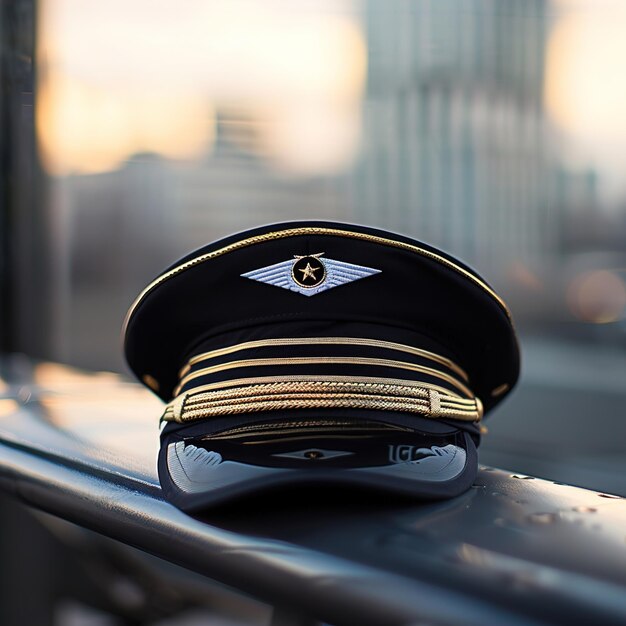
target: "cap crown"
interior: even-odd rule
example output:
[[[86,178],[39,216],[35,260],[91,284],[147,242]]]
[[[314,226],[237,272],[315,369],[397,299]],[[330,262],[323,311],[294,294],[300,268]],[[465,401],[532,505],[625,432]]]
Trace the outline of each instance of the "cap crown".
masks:
[[[125,354],[132,371],[167,401],[171,400],[180,384],[180,370],[201,347],[219,348],[236,342],[267,338],[343,335],[398,342],[434,352],[451,360],[467,373],[469,385],[488,411],[515,385],[519,371],[519,350],[511,318],[505,303],[475,271],[445,253],[413,239],[378,229],[332,222],[291,222],[253,229],[206,246],[175,263],[147,287],[132,306],[125,325]]]

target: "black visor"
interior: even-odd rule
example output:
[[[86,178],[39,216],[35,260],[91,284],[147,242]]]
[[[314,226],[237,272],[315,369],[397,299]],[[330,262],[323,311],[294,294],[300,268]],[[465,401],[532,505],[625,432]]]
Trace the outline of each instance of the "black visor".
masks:
[[[244,495],[287,485],[291,486],[300,484],[374,488],[398,495],[422,499],[446,498],[462,493],[474,480],[476,473],[476,448],[472,433],[449,424],[398,415],[394,421],[388,414],[383,421],[370,414],[337,416],[321,415],[306,416],[266,416],[261,419],[249,417],[223,420],[207,429],[207,423],[173,427],[169,425],[164,429],[159,460],[159,476],[167,498],[180,508],[189,512],[199,510]]]

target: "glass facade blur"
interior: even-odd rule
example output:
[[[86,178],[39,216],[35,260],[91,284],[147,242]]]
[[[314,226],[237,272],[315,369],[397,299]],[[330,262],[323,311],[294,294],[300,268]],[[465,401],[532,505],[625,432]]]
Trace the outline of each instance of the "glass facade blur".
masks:
[[[600,422],[619,433],[626,389],[626,85],[626,3],[620,0],[409,0],[236,1],[191,0],[182,5],[172,0],[39,0],[36,129],[39,154],[47,180],[46,211],[49,221],[53,358],[79,366],[124,371],[118,334],[127,306],[150,279],[179,256],[214,239],[258,224],[294,219],[327,218],[385,227],[439,246],[472,265],[508,300],[522,334],[526,360],[521,389],[508,405],[513,428],[495,433],[505,466],[513,448],[527,441],[536,457],[544,458],[565,424],[577,423],[570,450],[578,457]],[[594,448],[596,456],[620,460],[621,447],[603,439]],[[540,437],[545,420],[552,419],[552,436]]]

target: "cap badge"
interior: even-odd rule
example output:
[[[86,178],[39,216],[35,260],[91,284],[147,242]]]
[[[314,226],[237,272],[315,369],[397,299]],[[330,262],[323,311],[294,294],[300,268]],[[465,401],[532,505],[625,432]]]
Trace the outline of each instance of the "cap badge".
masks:
[[[323,257],[324,252],[310,255],[294,255],[294,260],[289,260],[254,270],[243,274],[240,276],[300,293],[306,296],[313,296],[323,291],[367,277],[382,272],[380,270]]]

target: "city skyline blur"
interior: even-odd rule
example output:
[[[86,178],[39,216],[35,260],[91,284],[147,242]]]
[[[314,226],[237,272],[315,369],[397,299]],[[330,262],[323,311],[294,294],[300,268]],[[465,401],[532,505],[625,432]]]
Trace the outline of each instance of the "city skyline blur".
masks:
[[[207,0],[193,0],[182,13],[171,0],[99,3],[91,0],[43,0],[39,20],[39,92],[36,110],[38,144],[48,180],[49,213],[55,226],[52,247],[54,342],[57,358],[72,363],[123,368],[115,340],[126,308],[145,283],[179,256],[221,236],[263,223],[310,218],[360,222],[402,232],[441,247],[474,266],[509,300],[524,329],[576,323],[619,326],[626,315],[626,178],[622,173],[621,151],[626,147],[626,76],[621,72],[626,46],[620,35],[626,25],[626,8],[612,0],[595,3],[565,0],[510,1],[505,7],[486,0],[456,0],[443,4],[429,0],[296,2],[243,0],[225,5]]]
[[[354,106],[364,98],[367,42],[362,31],[366,4],[353,0],[327,0],[324,4],[294,3],[241,1],[227,4],[196,0],[182,13],[173,2],[160,2],[157,8],[144,0],[132,3],[61,0],[40,2],[39,43],[41,97],[38,109],[38,126],[45,167],[54,175],[111,171],[136,152],[152,151],[174,159],[195,159],[213,149],[215,110],[234,102],[236,107],[249,106],[267,125],[270,108],[283,99],[282,116],[300,108],[307,109],[260,149],[279,153],[290,133],[304,138],[306,123],[317,122],[316,131],[329,126],[344,133],[343,157],[333,165],[341,169],[358,151],[358,112]],[[562,145],[562,155],[572,169],[598,171],[600,197],[615,201],[625,196],[626,188],[621,168],[614,163],[626,139],[626,79],[620,70],[626,58],[626,40],[622,36],[626,22],[626,5],[618,0],[588,2],[556,0],[529,5],[517,18],[534,19],[537,6],[545,13],[547,33],[543,103]],[[480,4],[454,2],[436,9],[444,15],[480,13]],[[409,4],[398,2],[387,7],[386,11],[434,12],[428,2]],[[283,146],[288,153],[273,164],[288,171],[296,155]],[[316,173],[315,166],[304,165],[299,173]],[[145,20],[149,4],[151,19]]]

